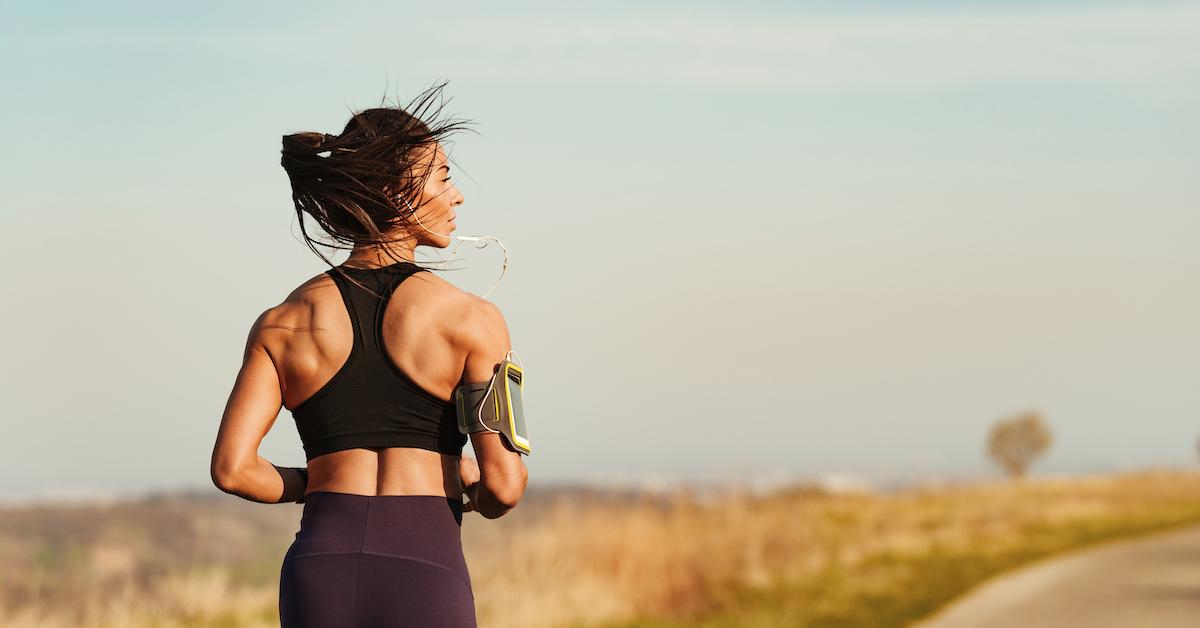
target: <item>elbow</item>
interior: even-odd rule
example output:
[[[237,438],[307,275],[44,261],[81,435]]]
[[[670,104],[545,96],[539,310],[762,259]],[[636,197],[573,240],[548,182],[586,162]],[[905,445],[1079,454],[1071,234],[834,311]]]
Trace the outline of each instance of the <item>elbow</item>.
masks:
[[[228,493],[232,492],[233,481],[233,477],[230,473],[213,469],[210,474],[213,484],[222,491]]]
[[[210,476],[212,481],[215,486],[224,492],[229,493],[234,493],[240,469],[235,464],[225,463],[215,459],[213,463],[210,467]]]
[[[505,511],[515,508],[523,496],[527,486],[528,474],[526,467],[521,463],[514,470],[484,479],[484,483],[494,502]]]

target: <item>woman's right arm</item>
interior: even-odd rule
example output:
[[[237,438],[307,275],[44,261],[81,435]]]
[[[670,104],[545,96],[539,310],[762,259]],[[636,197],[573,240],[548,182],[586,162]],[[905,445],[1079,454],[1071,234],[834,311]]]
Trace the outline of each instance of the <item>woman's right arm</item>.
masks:
[[[520,453],[510,447],[500,434],[487,431],[470,433],[471,444],[477,458],[480,476],[475,508],[486,518],[493,519],[502,516],[517,505],[526,490],[528,474]],[[467,354],[462,383],[489,381],[512,347],[507,326],[499,309],[488,301],[475,298],[459,332],[466,343]]]

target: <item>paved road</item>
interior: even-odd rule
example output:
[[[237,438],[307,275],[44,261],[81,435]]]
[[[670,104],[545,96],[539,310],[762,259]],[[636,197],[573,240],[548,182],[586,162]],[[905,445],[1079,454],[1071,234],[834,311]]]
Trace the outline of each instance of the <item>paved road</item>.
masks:
[[[1140,539],[1112,543],[1034,564],[994,579],[918,626],[922,628],[1042,628],[1046,627],[1129,628],[1167,628],[1200,626],[1200,527],[1191,527]]]

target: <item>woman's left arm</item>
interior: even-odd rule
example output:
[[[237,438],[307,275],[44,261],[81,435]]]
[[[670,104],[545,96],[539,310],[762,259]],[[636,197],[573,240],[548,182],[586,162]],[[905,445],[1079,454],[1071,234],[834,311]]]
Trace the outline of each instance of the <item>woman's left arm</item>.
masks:
[[[215,485],[223,491],[253,501],[264,503],[298,502],[303,498],[308,473],[304,468],[276,466],[258,454],[259,445],[274,423],[282,407],[282,397],[280,379],[274,362],[262,341],[264,322],[272,310],[267,310],[255,321],[248,335],[242,364],[223,414],[212,456],[210,474]]]

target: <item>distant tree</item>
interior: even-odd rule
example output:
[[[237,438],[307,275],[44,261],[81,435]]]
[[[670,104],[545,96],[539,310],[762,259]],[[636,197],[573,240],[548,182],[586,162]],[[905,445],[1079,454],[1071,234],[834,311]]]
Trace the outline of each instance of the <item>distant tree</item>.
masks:
[[[1053,436],[1039,413],[1035,411],[1027,411],[1011,418],[998,421],[992,426],[988,439],[987,447],[989,456],[1010,477],[1019,478],[1024,477],[1030,464],[1047,450],[1052,442]]]

